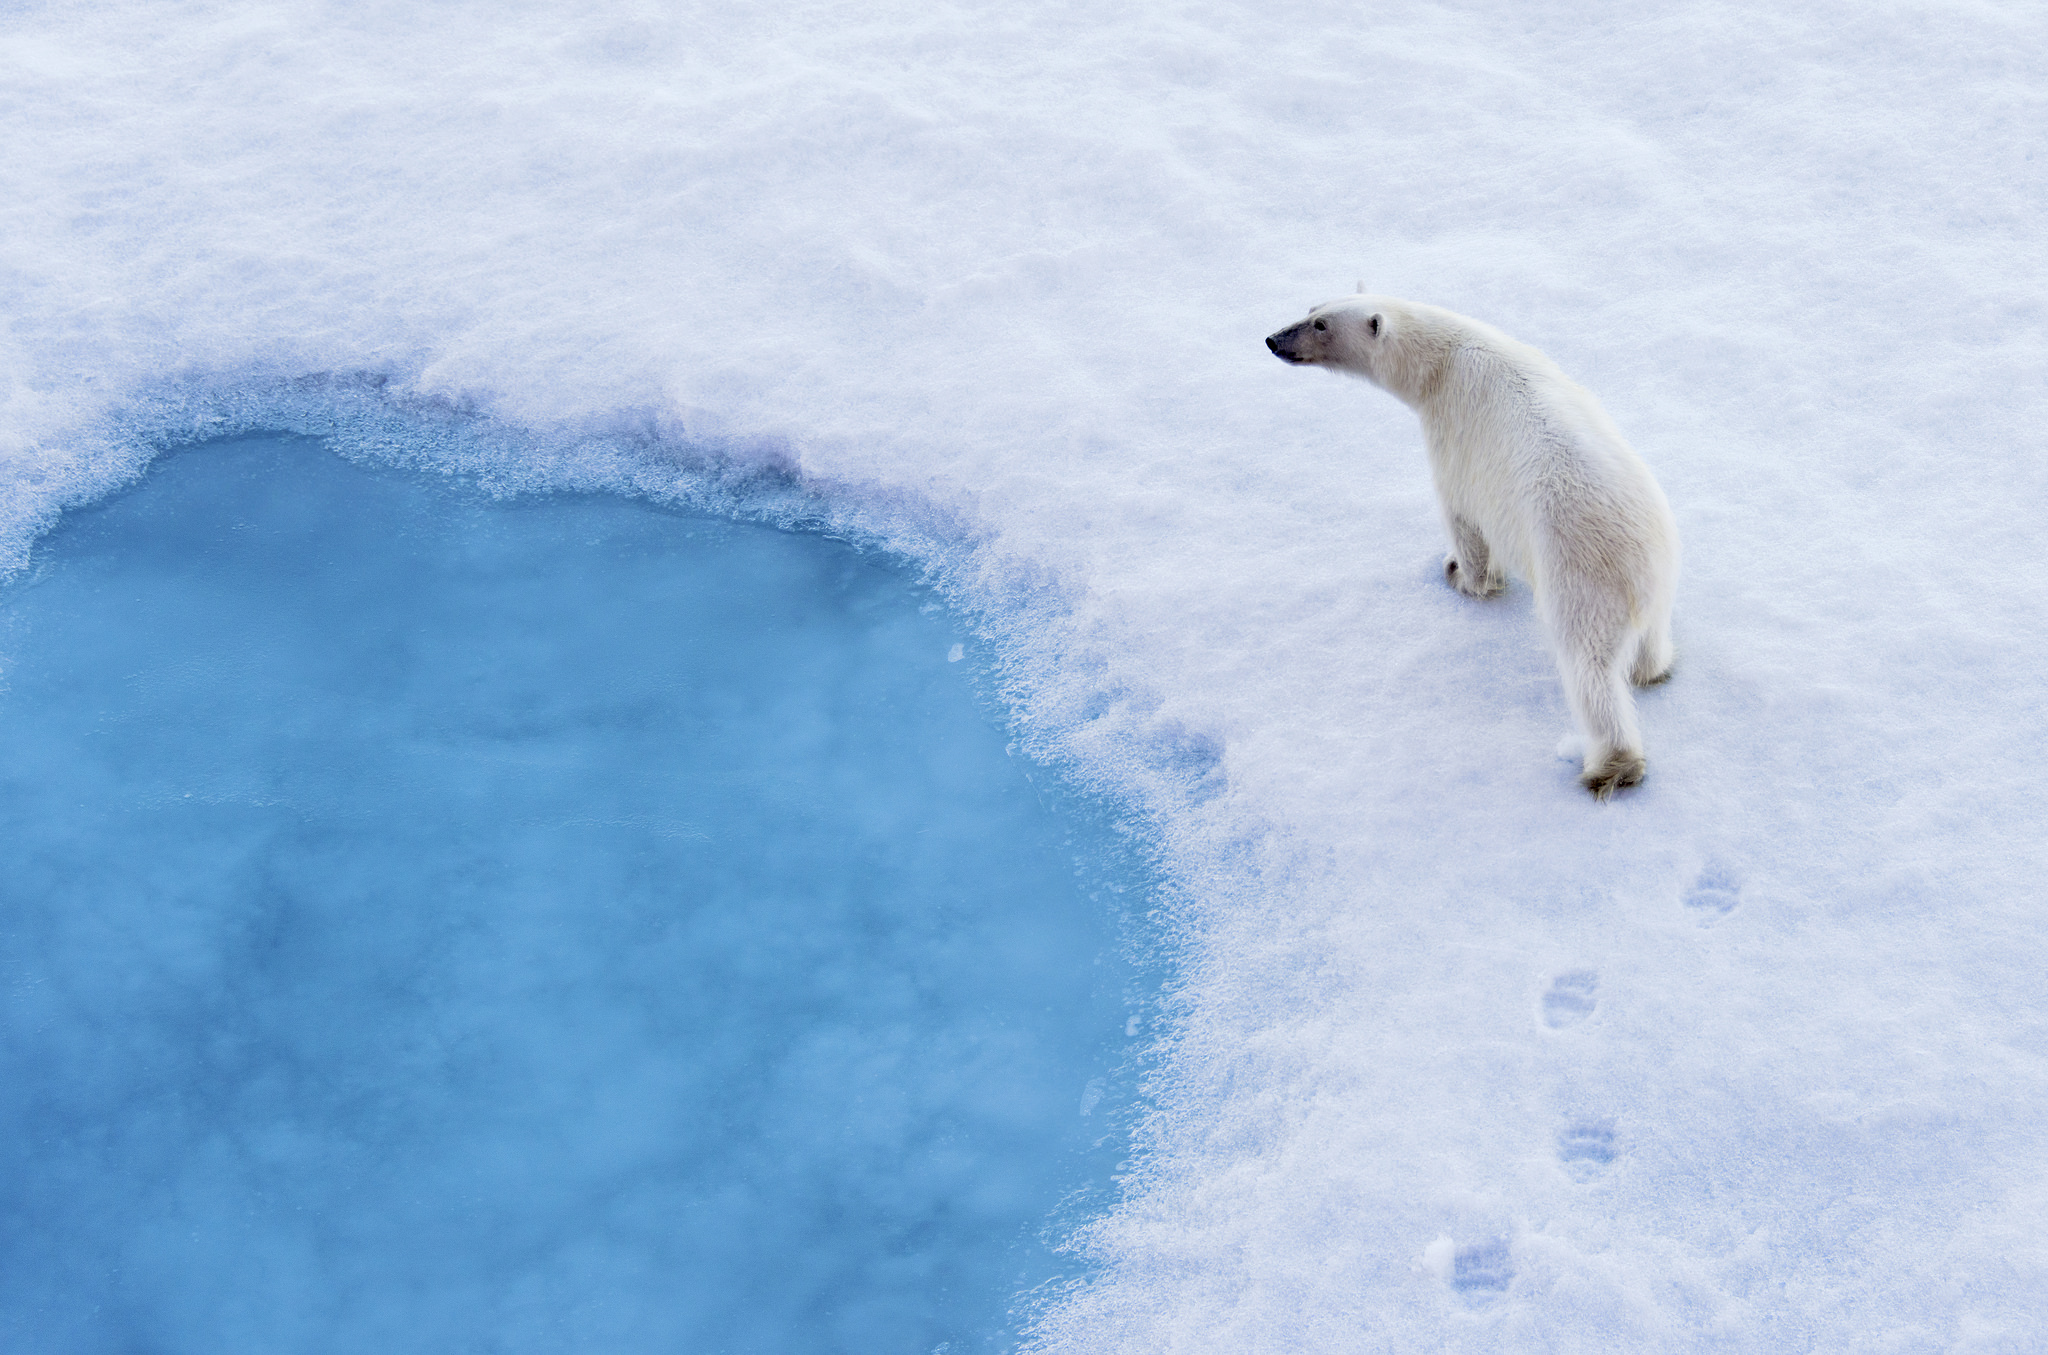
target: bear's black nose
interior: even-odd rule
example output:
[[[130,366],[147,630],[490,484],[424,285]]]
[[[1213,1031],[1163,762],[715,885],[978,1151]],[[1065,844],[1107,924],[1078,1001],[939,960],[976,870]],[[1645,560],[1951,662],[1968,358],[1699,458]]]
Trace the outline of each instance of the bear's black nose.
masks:
[[[1280,351],[1277,336],[1269,335],[1265,340],[1266,345],[1270,351],[1277,355]]]

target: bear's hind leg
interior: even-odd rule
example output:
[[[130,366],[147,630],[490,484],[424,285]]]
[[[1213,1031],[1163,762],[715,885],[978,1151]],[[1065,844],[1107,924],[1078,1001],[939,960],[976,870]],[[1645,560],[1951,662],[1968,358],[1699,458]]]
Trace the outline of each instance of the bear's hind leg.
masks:
[[[1568,702],[1586,739],[1580,784],[1602,801],[1619,789],[1640,783],[1646,769],[1634,703],[1627,679],[1629,660],[1635,656],[1635,638],[1618,608],[1604,606],[1600,598],[1566,598],[1547,610]]]
[[[1617,790],[1639,784],[1647,771],[1632,700],[1618,663],[1603,667],[1589,665],[1566,675],[1567,694],[1576,693],[1572,703],[1586,732],[1586,747],[1579,783],[1601,801],[1610,798]]]
[[[1483,535],[1476,526],[1464,518],[1447,513],[1446,523],[1453,542],[1453,552],[1446,558],[1444,568],[1447,582],[1461,593],[1474,598],[1490,598],[1504,591],[1506,584],[1505,576],[1492,561],[1489,547]]]
[[[1652,621],[1643,631],[1638,642],[1629,679],[1637,686],[1652,686],[1667,681],[1672,675],[1674,652],[1670,631],[1670,618],[1668,609]]]

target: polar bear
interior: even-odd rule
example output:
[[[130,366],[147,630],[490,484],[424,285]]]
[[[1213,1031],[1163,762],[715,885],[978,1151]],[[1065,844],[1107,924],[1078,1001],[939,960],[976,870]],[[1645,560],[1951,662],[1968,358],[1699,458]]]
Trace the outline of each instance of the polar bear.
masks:
[[[1486,599],[1504,590],[1508,573],[1530,582],[1584,740],[1581,784],[1602,800],[1643,778],[1645,763],[1630,684],[1651,685],[1669,677],[1673,660],[1670,624],[1678,564],[1678,532],[1667,502],[1655,479],[1591,394],[1572,382],[1545,355],[1489,326],[1438,307],[1383,296],[1357,295],[1314,308],[1306,320],[1267,337],[1267,348],[1290,364],[1324,366],[1367,379],[1407,403],[1422,421],[1438,500],[1452,548],[1444,566],[1448,582],[1467,596]]]

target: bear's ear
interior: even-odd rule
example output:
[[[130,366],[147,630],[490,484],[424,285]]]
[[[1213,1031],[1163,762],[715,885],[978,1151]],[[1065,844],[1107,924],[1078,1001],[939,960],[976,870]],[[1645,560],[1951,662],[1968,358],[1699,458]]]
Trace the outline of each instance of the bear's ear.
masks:
[[[1382,314],[1374,313],[1367,322],[1367,328],[1370,336],[1376,339],[1381,335],[1382,327]]]

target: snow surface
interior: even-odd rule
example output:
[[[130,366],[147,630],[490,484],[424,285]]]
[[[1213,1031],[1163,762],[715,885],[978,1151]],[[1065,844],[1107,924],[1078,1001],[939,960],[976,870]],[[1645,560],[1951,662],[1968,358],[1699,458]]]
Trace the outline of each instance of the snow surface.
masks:
[[[1080,1236],[1097,1273],[1046,1316],[1036,1339],[1055,1351],[2033,1350],[2048,1327],[2048,1020],[2041,680],[2048,612],[2033,536],[2048,506],[2048,316],[2038,262],[2047,198],[2048,11],[2026,4],[1697,4],[1661,11],[1536,4],[970,5],[852,7],[31,5],[7,18],[0,205],[9,561],[62,511],[106,493],[169,441],[263,425],[331,435],[342,449],[480,471],[507,489],[599,486],[828,524],[919,557],[1000,652],[1027,743],[1152,814],[1191,954],[1129,1197]],[[1449,594],[1413,418],[1379,393],[1273,363],[1259,337],[1357,281],[1473,314],[1543,348],[1600,397],[1660,476],[1685,535],[1677,680],[1643,700],[1651,779],[1615,805],[1589,803],[1552,751],[1568,720],[1523,589],[1484,607]]]

